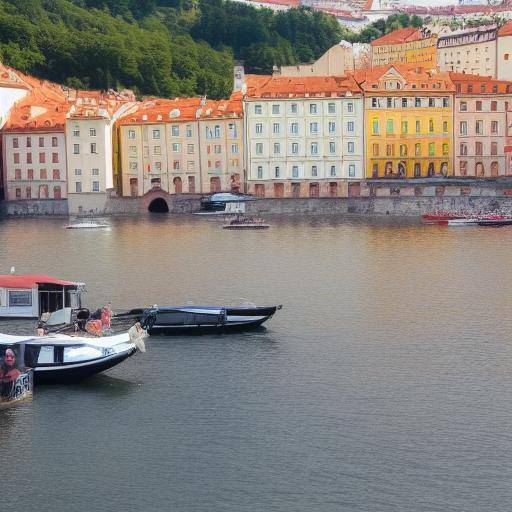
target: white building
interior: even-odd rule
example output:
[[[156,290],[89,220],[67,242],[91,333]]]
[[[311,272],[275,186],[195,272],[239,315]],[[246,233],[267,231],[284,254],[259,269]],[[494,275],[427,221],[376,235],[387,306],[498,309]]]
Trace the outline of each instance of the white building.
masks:
[[[80,91],[75,93],[73,99],[74,103],[67,116],[66,125],[66,147],[68,170],[68,208],[70,213],[94,213],[103,211],[107,200],[114,188],[113,161],[113,122],[122,114],[135,105],[135,97],[130,91],[101,93],[97,91]]]
[[[342,197],[348,195],[348,182],[364,178],[363,103],[361,90],[352,76],[344,77],[266,77],[247,75],[245,84],[244,107],[247,174],[247,191],[261,197]]]

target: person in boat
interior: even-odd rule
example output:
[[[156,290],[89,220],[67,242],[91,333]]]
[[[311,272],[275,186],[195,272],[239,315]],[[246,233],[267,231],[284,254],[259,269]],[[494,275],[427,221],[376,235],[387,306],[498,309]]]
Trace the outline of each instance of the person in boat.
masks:
[[[16,366],[16,357],[13,349],[7,348],[5,351],[4,356],[0,365],[0,396],[9,397],[15,381],[21,374],[20,370]]]
[[[101,314],[102,330],[104,334],[110,334],[111,330],[111,324],[112,312],[110,303],[107,303],[101,310]]]

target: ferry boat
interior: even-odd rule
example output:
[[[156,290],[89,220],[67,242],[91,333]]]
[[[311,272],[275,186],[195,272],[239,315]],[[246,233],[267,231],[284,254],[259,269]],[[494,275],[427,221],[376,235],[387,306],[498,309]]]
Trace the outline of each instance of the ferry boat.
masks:
[[[31,401],[33,396],[33,369],[25,366],[25,343],[17,341],[4,341],[0,345],[0,410],[23,402]]]
[[[85,289],[85,283],[69,281],[38,274],[18,275],[12,273],[7,275],[0,275],[0,318],[38,318],[44,313],[51,313],[67,306],[76,309],[81,308],[81,295]]]
[[[156,305],[151,308],[144,310],[140,322],[142,326],[150,335],[159,334],[173,335],[182,334],[187,335],[236,332],[253,329],[260,326],[274,315],[276,311],[281,309],[283,305],[265,306],[256,306],[252,304],[247,304],[236,307],[185,306],[181,307],[160,307]]]
[[[128,332],[122,334],[97,338],[81,336],[72,336],[64,334],[55,334],[43,336],[16,336],[0,334],[0,347],[18,345],[24,345],[24,360],[26,365],[33,368],[35,383],[64,383],[75,382],[112,368],[137,352],[140,341],[132,338]]]

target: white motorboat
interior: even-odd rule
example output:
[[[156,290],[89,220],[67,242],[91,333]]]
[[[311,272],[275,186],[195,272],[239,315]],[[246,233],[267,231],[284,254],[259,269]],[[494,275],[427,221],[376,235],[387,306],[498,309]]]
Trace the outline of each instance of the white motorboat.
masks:
[[[94,222],[90,221],[92,222],[83,222],[72,224],[67,225],[65,229],[103,229],[111,227],[109,226],[111,225],[104,223]]]
[[[111,336],[97,337],[74,336],[62,334],[56,334],[41,336],[16,336],[0,334],[0,353],[5,352],[6,348],[18,344],[24,345],[24,365],[33,368],[35,383],[61,383],[78,381],[111,368],[133,355],[139,350],[144,351],[142,339],[148,334],[144,331],[140,331],[133,335],[129,332]]]

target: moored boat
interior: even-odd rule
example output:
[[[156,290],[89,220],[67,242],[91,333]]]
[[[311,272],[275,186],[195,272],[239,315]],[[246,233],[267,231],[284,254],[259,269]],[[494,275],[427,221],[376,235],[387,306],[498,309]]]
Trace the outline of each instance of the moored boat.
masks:
[[[474,226],[478,225],[478,218],[462,218],[460,219],[452,219],[448,220],[448,225],[450,226],[461,227]]]
[[[90,221],[92,222],[82,222],[68,225],[64,228],[69,229],[100,229],[109,228],[110,226],[111,225],[104,223],[94,222]]]
[[[33,368],[35,383],[75,382],[112,368],[137,352],[138,340],[131,339],[129,332],[117,335],[95,338],[91,337],[57,334],[42,336],[15,336],[0,334],[0,346],[18,344],[23,344],[25,355],[25,364]]]
[[[271,226],[266,223],[263,219],[250,217],[246,217],[242,215],[238,215],[226,224],[222,226],[223,229],[236,230],[234,229],[240,230],[263,229],[267,229]]]
[[[512,225],[512,217],[489,216],[491,217],[480,218],[478,221],[478,225],[481,226],[495,227],[508,225]]]
[[[256,306],[251,303],[236,307],[215,307],[205,306],[162,307],[154,306],[144,311],[141,320],[142,327],[147,330],[150,335],[163,334],[170,335],[185,334],[189,335],[196,334],[223,333],[236,332],[253,329],[260,326],[274,315],[277,310],[281,309],[282,305],[266,306]]]
[[[449,220],[462,219],[466,218],[465,214],[458,212],[454,212],[446,210],[438,210],[421,215],[421,220],[426,223],[447,224]]]

